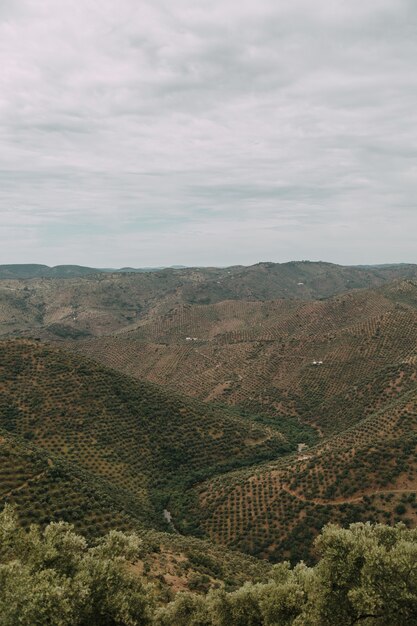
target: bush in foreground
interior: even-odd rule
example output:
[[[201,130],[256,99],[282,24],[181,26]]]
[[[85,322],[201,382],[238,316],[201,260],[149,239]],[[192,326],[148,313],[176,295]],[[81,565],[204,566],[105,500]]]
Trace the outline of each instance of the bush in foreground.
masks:
[[[204,599],[187,594],[178,594],[174,602],[160,610],[156,617],[156,625],[161,626],[175,625],[180,626],[351,626],[358,624],[369,626],[401,626],[417,624],[417,530],[408,530],[403,523],[391,528],[380,524],[359,523],[351,525],[349,529],[341,529],[333,525],[326,526],[316,541],[316,547],[321,557],[317,566],[310,568],[301,563],[292,569],[287,562],[274,566],[272,580],[265,584],[246,584],[236,592],[228,593],[221,591],[210,592]]]
[[[140,539],[114,530],[91,547],[82,536],[75,533],[72,526],[66,522],[51,523],[43,531],[33,524],[28,532],[18,526],[16,515],[12,507],[6,506],[0,516],[0,626],[85,626],[146,626],[151,624],[151,600],[147,587],[128,570],[128,563],[138,559],[140,552]]]
[[[400,626],[417,624],[417,530],[409,530],[402,524],[392,527],[359,523],[344,530],[332,525],[325,527],[315,543],[320,559],[316,566],[308,567],[302,563],[292,569],[287,562],[274,566],[270,580],[266,583],[246,584],[235,592],[215,590],[203,595],[180,593],[168,605],[156,607],[152,587],[135,575],[131,564],[140,559],[140,540],[134,536],[113,531],[90,547],[83,537],[74,533],[72,526],[62,522],[49,524],[43,531],[33,525],[28,532],[18,527],[14,510],[7,506],[0,515],[0,625],[5,626],[239,626]]]

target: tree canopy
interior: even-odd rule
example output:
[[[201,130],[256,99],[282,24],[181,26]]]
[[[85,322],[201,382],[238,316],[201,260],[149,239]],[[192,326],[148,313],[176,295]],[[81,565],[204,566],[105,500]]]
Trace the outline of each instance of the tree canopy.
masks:
[[[128,570],[128,563],[138,559],[140,555],[140,541],[135,535],[129,535],[113,530],[90,547],[84,538],[74,532],[72,525],[64,522],[51,523],[43,530],[33,524],[28,532],[19,527],[15,511],[7,505],[0,516],[0,623],[4,626],[84,626],[145,626],[151,624],[151,598],[145,585]]]
[[[326,526],[316,540],[315,545],[319,558],[316,566],[308,567],[302,562],[292,568],[287,561],[274,566],[270,580],[262,583],[247,583],[236,591],[212,590],[205,595],[178,593],[173,601],[163,604],[159,602],[152,586],[136,574],[132,565],[141,558],[141,542],[138,537],[113,530],[91,545],[68,524],[63,522],[51,523],[43,529],[33,524],[28,531],[19,527],[15,510],[7,505],[0,515],[0,622],[2,626],[190,626],[336,626],[403,626],[417,623],[417,531],[401,524],[391,527],[380,524],[356,523],[345,530],[333,525]]]

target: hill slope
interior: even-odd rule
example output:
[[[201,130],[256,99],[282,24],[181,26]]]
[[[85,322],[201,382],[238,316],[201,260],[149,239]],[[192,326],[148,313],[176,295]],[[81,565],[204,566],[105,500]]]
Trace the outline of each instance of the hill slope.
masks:
[[[413,386],[394,401],[388,402],[383,407],[340,435],[334,436],[292,458],[215,478],[194,487],[194,501],[190,496],[188,509],[184,509],[183,502],[173,506],[175,523],[181,528],[187,528],[190,523],[201,526],[212,540],[256,555],[280,561],[287,556],[295,561],[300,558],[310,560],[312,541],[323,525],[330,521],[345,525],[357,521],[377,521],[387,523],[402,521],[413,528],[417,523],[417,370],[413,370]]]
[[[185,483],[229,468],[252,463],[264,459],[276,458],[290,448],[282,434],[263,426],[254,424],[225,409],[212,407],[165,392],[151,384],[133,380],[74,355],[26,341],[0,342],[0,426],[23,437],[57,457],[62,458],[121,489],[142,509],[143,515],[156,524],[162,520],[163,499],[172,491],[183,487]]]
[[[89,268],[66,266],[48,269],[47,278],[0,280],[0,335],[37,335],[47,338],[67,338],[74,339],[85,336],[100,336],[134,327],[143,319],[166,313],[177,306],[187,304],[215,304],[226,300],[253,301],[293,299],[306,301],[330,297],[351,289],[377,287],[395,279],[417,279],[417,266],[409,265],[364,268],[360,267],[346,267],[325,263],[295,262],[283,264],[263,263],[248,267],[168,269],[141,273],[91,273]],[[26,274],[23,265],[17,271],[22,278],[31,272],[30,267]],[[11,270],[3,270],[3,275],[6,279]]]
[[[260,421],[281,428],[285,420],[298,418],[315,427],[323,441],[301,451],[291,458],[216,477],[194,487],[185,500],[170,500],[175,522],[184,533],[203,528],[212,540],[274,560],[308,558],[312,539],[322,525],[331,520],[345,524],[357,520],[394,521],[401,519],[412,525],[416,525],[417,457],[417,286],[411,280],[372,290],[352,292],[323,302],[303,303],[283,301],[259,303],[227,302],[216,305],[180,307],[151,321],[143,321],[136,330],[116,337],[77,343],[76,348],[132,374],[177,387],[206,401],[219,400],[245,408]]]
[[[6,431],[0,429],[0,509],[5,502],[16,504],[21,524],[27,526],[32,523],[46,524],[51,521],[64,520],[74,524],[75,528],[91,538],[105,533],[111,529],[133,531],[139,534],[144,543],[141,560],[136,566],[138,573],[146,573],[146,577],[158,587],[166,600],[172,592],[187,590],[202,591],[221,585],[232,589],[250,579],[263,580],[268,577],[270,566],[267,562],[257,560],[236,552],[228,552],[212,543],[193,538],[157,531],[149,527],[141,508],[126,492],[69,462],[33,445]]]
[[[110,337],[72,343],[70,347],[125,373],[160,384],[206,401],[215,401],[243,407],[253,414],[266,412],[277,426],[284,417],[300,419],[328,433],[345,428],[378,407],[384,395],[393,397],[407,386],[407,374],[396,383],[396,365],[415,362],[417,341],[417,285],[409,280],[373,290],[356,291],[321,302],[276,301],[272,302],[225,302],[214,305],[179,307],[164,315],[141,322],[134,331]]]
[[[35,341],[15,340],[0,342],[0,427],[29,442],[36,454],[46,451],[48,468],[29,454],[13,482],[13,466],[20,467],[19,459],[5,462],[3,497],[29,502],[37,520],[49,490],[53,495],[46,517],[56,509],[63,514],[81,516],[92,501],[89,525],[98,531],[110,522],[112,509],[118,523],[167,528],[161,512],[169,507],[175,526],[185,534],[204,534],[214,542],[274,560],[310,558],[311,540],[325,522],[332,520],[344,523],[365,519],[416,524],[417,456],[417,283],[407,280],[314,301],[299,299],[262,300],[262,290],[276,270],[267,263],[253,268],[238,268],[229,282],[229,300],[217,302],[223,291],[210,290],[213,303],[197,304],[208,288],[202,270],[192,270],[192,284],[182,270],[143,275],[107,276],[67,281],[65,291],[61,281],[2,282],[4,327],[35,329],[33,319],[46,337],[76,335],[64,344],[67,351]],[[105,499],[85,496],[78,502],[74,485],[85,482]],[[321,267],[315,293],[323,293],[336,285]],[[266,276],[245,299],[241,271],[248,286],[249,276]],[[69,486],[54,487],[54,470],[61,462]],[[69,493],[70,510],[59,504],[59,488]],[[115,335],[80,341],[82,334],[104,334],[113,330]],[[207,270],[215,284],[221,270]],[[308,445],[295,453],[297,442]],[[74,484],[73,466],[80,473]],[[30,489],[36,496],[26,499]]]

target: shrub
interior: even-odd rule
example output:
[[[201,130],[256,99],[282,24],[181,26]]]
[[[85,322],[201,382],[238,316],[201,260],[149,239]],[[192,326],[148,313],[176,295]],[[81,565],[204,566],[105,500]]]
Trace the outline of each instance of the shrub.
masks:
[[[42,531],[33,524],[28,532],[18,527],[14,510],[7,505],[0,515],[0,618],[2,626],[31,626],[35,625],[76,626],[143,626],[151,624],[151,600],[146,587],[138,578],[129,573],[127,566],[130,561],[138,558],[141,543],[136,537],[113,531],[90,547],[83,537],[75,533],[72,526],[63,522],[51,523]]]

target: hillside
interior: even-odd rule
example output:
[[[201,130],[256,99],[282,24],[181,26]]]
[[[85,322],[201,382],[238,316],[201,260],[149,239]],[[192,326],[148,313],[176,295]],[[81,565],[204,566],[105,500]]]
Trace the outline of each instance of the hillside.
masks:
[[[244,408],[252,414],[267,414],[276,425],[285,418],[298,418],[325,433],[337,432],[376,409],[385,395],[393,397],[408,386],[407,375],[401,375],[401,382],[396,382],[398,363],[415,363],[417,340],[417,283],[406,281],[376,289],[355,291],[325,301],[305,302],[281,300],[270,302],[225,302],[214,305],[181,306],[164,315],[140,323],[135,330],[110,337],[72,343],[71,348],[132,376],[151,381],[206,401],[219,402]]]
[[[205,304],[187,302],[185,283],[175,286],[182,269],[146,274],[106,275],[66,281],[66,291],[59,280],[3,281],[0,285],[16,315],[3,305],[3,323],[18,327],[24,317],[27,333],[58,339],[49,343],[21,338],[0,341],[0,426],[37,454],[47,454],[48,471],[26,461],[10,486],[13,462],[4,475],[4,500],[13,499],[24,508],[26,519],[45,521],[55,513],[99,533],[115,522],[119,527],[179,531],[186,542],[195,536],[269,560],[312,558],[312,538],[328,520],[346,524],[357,520],[416,523],[417,462],[417,283],[409,278],[366,289],[358,289],[323,299],[232,299]],[[69,477],[64,487],[50,476],[61,463]],[[85,482],[99,497],[83,493],[80,501],[75,486]],[[128,319],[126,305],[136,300],[137,312]],[[72,320],[62,324],[64,309]],[[50,490],[53,495],[45,508],[44,500]],[[35,306],[41,288],[44,300]],[[32,323],[38,309],[38,328]],[[262,273],[271,270],[261,263]]]
[[[172,491],[184,488],[185,484],[231,468],[278,457],[292,448],[281,433],[267,427],[255,424],[226,409],[213,407],[166,392],[152,384],[136,381],[74,355],[33,342],[17,341],[0,342],[0,427],[20,436],[57,457],[65,460],[110,483],[141,508],[143,518],[158,526],[164,526],[162,515],[163,503]]]
[[[144,518],[142,508],[125,491],[69,462],[29,443],[6,431],[0,430],[0,480],[1,486],[0,509],[5,502],[16,504],[20,522],[24,526],[34,523],[46,524],[51,521],[66,520],[91,539],[112,529],[137,532],[144,543],[141,560],[137,565],[150,581],[160,589],[165,599],[169,599],[170,593],[185,590],[202,591],[221,585],[231,589],[248,580],[265,580],[270,572],[270,565],[265,561],[260,561],[236,552],[225,552],[224,548],[202,540],[154,530]]]
[[[417,279],[417,266],[407,265],[376,267],[344,267],[326,263],[293,262],[284,264],[262,263],[250,267],[210,268],[183,268],[141,272],[91,273],[91,268],[80,268],[76,266],[60,266],[46,270],[41,266],[19,266],[13,270],[4,265],[0,282],[0,336],[39,336],[43,338],[76,339],[91,336],[101,336],[134,328],[144,320],[151,321],[155,315],[168,314],[171,310],[183,305],[209,305],[231,300],[260,302],[279,299],[309,301],[326,298],[354,289],[377,287],[396,279]]]
[[[52,520],[62,519],[71,522],[89,535],[102,533],[111,527],[132,528],[139,525],[142,529],[147,522],[146,511],[134,499],[99,476],[87,471],[77,464],[72,464],[65,459],[30,443],[2,428],[0,434],[0,457],[1,461],[0,478],[1,487],[0,500],[1,508],[7,501],[18,506],[20,519],[25,526],[34,521],[44,524]]]
[[[175,521],[179,528],[187,529],[190,523],[203,528],[211,540],[261,557],[279,561],[285,558],[310,560],[312,541],[324,524],[330,521],[344,525],[358,521],[393,523],[401,521],[414,528],[417,524],[417,372],[415,366],[412,374],[413,386],[394,401],[387,401],[385,405],[346,431],[296,455],[292,458],[212,479],[197,486],[192,497],[188,497],[188,508],[181,502],[176,506],[171,502]]]
[[[245,408],[250,418],[285,432],[288,424],[301,422],[313,427],[322,440],[318,444],[308,431],[297,433],[308,447],[301,447],[298,455],[203,481],[182,497],[172,496],[170,505],[176,525],[185,533],[203,530],[214,541],[272,560],[310,558],[310,547],[315,534],[329,520],[344,524],[367,519],[392,523],[401,519],[412,526],[416,525],[417,459],[417,285],[411,281],[392,283],[377,289],[351,292],[325,301],[307,302],[226,302],[215,305],[183,306],[150,321],[145,320],[133,331],[117,336],[76,343],[73,347],[121,370],[195,396],[208,402],[213,401]]]

